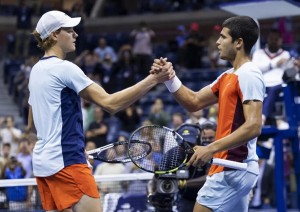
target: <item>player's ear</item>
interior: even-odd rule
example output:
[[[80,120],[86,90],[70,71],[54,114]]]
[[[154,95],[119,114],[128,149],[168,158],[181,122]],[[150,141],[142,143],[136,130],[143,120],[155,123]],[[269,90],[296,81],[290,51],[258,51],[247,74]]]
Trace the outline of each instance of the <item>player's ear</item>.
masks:
[[[239,38],[235,40],[236,48],[240,50],[244,45],[243,39],[241,38]]]
[[[59,34],[61,30],[57,30],[53,32],[52,32],[49,37],[55,41],[57,41],[58,37],[58,33]]]

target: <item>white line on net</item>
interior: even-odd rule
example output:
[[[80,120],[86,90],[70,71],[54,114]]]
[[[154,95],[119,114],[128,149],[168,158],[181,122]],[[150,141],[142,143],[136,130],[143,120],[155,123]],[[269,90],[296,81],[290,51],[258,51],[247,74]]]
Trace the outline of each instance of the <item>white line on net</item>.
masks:
[[[128,174],[108,175],[100,175],[94,176],[96,182],[100,182],[119,181],[124,181],[143,180],[149,180],[153,178],[153,174],[151,173],[136,173],[132,174]],[[29,178],[25,179],[6,179],[0,180],[0,187],[4,187],[21,186],[25,186],[36,185],[36,179],[34,178]]]

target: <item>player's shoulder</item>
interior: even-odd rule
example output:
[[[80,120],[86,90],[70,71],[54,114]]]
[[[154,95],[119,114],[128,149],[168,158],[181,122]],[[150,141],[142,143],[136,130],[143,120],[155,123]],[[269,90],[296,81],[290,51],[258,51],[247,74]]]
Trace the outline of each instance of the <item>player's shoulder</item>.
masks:
[[[71,73],[75,73],[73,74],[80,72],[81,74],[82,70],[82,69],[74,63],[70,61],[66,60],[62,60],[60,64],[58,66],[65,71],[70,74]]]
[[[70,61],[66,60],[62,60],[61,63],[61,65],[67,66],[71,68],[77,68],[75,69],[79,68],[76,64]]]
[[[240,67],[240,71],[238,73],[245,75],[251,75],[255,74],[253,75],[259,74],[257,75],[262,75],[262,72],[261,71],[256,64],[251,61],[247,62]]]
[[[250,61],[241,66],[239,70],[235,73],[238,75],[239,80],[246,80],[250,81],[256,79],[263,79],[262,71],[260,70],[256,64]]]

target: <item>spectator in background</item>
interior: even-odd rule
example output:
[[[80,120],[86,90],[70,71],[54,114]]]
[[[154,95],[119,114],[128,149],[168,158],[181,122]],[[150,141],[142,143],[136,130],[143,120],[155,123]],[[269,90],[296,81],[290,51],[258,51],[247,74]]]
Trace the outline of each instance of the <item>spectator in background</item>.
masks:
[[[204,48],[204,39],[200,32],[199,24],[197,22],[193,22],[190,26],[189,36],[188,37],[182,46],[180,50],[180,64],[184,67],[188,69],[197,69],[203,67],[202,64],[202,59]]]
[[[207,119],[204,117],[204,113],[203,110],[199,110],[194,112],[189,112],[188,115],[189,116],[187,120],[186,119],[185,123],[190,124],[200,124],[204,123]]]
[[[0,129],[4,128],[5,126],[5,117],[4,116],[0,116]]]
[[[10,143],[11,147],[11,153],[15,155],[18,147],[19,139],[21,138],[22,132],[22,131],[14,126],[14,117],[12,116],[7,116],[6,119],[6,127],[0,130],[0,138],[2,138],[2,143]]]
[[[11,147],[10,143],[6,143],[2,144],[2,150],[0,158],[0,174],[1,178],[3,177],[4,169],[5,166],[6,168],[6,165],[11,155]]]
[[[88,50],[84,50],[80,55],[76,57],[74,62],[78,65],[89,78],[93,79],[95,76],[95,74],[99,74],[101,73],[96,73],[99,69],[101,61],[100,60],[99,56],[93,51]]]
[[[26,138],[22,138],[21,140],[20,138],[19,146],[18,148],[16,157],[18,161],[22,164],[22,166],[26,172],[26,175],[23,177],[26,178],[31,178],[33,174],[32,161],[32,153],[29,144],[29,140]]]
[[[15,54],[16,58],[21,56],[26,58],[27,57],[29,52],[30,38],[31,29],[32,9],[27,5],[26,4],[26,0],[19,0],[19,5],[17,9],[16,8],[17,22],[16,31]],[[22,54],[20,54],[20,50],[22,50]]]
[[[107,42],[105,38],[104,37],[100,37],[98,41],[98,47],[95,48],[94,51],[98,56],[100,60],[100,62],[103,62],[107,56],[108,57],[111,58],[111,59],[114,64],[117,60],[117,56],[114,49],[111,46],[107,45]]]
[[[140,123],[141,121],[141,112],[136,104],[134,104],[116,114],[117,118],[120,120],[121,126],[121,130],[126,132],[131,133],[135,130]]]
[[[134,60],[132,51],[132,47],[129,45],[124,45],[119,49],[118,56],[118,60],[115,64],[114,66],[112,75],[114,76],[113,85],[113,87],[117,90],[123,89],[123,88],[131,86],[135,83],[134,67],[135,68],[134,64]]]
[[[114,70],[115,63],[111,55],[112,54],[106,54],[101,62],[100,67],[100,71],[99,69],[100,75],[100,80],[102,87],[110,93],[116,92],[116,90],[113,85],[114,85],[113,72],[113,68]]]
[[[205,146],[206,146],[215,141],[217,126],[217,124],[215,122],[211,121],[204,121],[200,126],[201,130],[200,139],[200,145]]]
[[[102,108],[98,106],[97,105],[94,109],[94,114],[95,120],[89,125],[88,129],[85,133],[86,139],[87,140],[95,142],[97,148],[100,147],[101,147],[107,144],[107,135],[109,127],[105,121],[104,120],[104,112]]]
[[[9,205],[9,210],[12,211],[25,211],[27,207],[28,194],[27,190],[27,186],[16,186],[12,187],[7,187],[6,190],[6,195]],[[22,164],[15,158],[17,157],[12,156],[8,161],[6,166],[4,169],[4,179],[22,179],[26,176],[26,172],[22,166]]]
[[[171,122],[170,127],[170,128],[175,129],[176,129],[181,125],[184,123],[184,118],[183,114],[179,112],[176,112],[172,114]]]
[[[274,102],[279,98],[279,94],[282,90],[281,84],[283,83],[282,77],[284,72],[285,65],[288,61],[290,59],[290,55],[288,51],[282,49],[282,38],[279,31],[276,29],[271,29],[268,34],[267,39],[267,43],[265,48],[256,50],[253,54],[252,59],[253,63],[257,65],[262,72],[266,86],[266,96],[263,103],[263,124],[270,125],[276,125],[276,121],[273,116],[274,108]],[[276,127],[284,128],[288,128],[288,124],[281,122],[282,125]]]
[[[153,53],[152,50],[152,39],[154,38],[155,34],[155,33],[152,29],[148,28],[147,24],[145,22],[141,22],[138,27],[131,32],[130,35],[133,39],[133,52],[135,64],[135,75],[137,76],[137,80],[144,78],[148,73],[148,70],[151,65],[151,58]]]
[[[164,126],[168,126],[168,125],[170,122],[170,114],[164,111],[164,104],[162,99],[160,98],[156,98],[154,101],[154,102],[151,107],[150,112],[148,116],[149,121],[154,124],[157,125]]]

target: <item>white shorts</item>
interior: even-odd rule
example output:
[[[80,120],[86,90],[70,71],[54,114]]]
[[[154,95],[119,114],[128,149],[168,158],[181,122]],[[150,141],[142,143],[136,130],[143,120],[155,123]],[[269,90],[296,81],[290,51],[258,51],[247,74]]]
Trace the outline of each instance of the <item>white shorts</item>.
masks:
[[[207,176],[206,181],[204,185],[198,193],[197,200],[198,203],[211,209],[215,212],[247,212],[249,203],[249,194],[251,190],[255,185],[258,179],[258,175],[245,171],[235,170],[233,171],[225,171],[215,174],[211,176]]]

